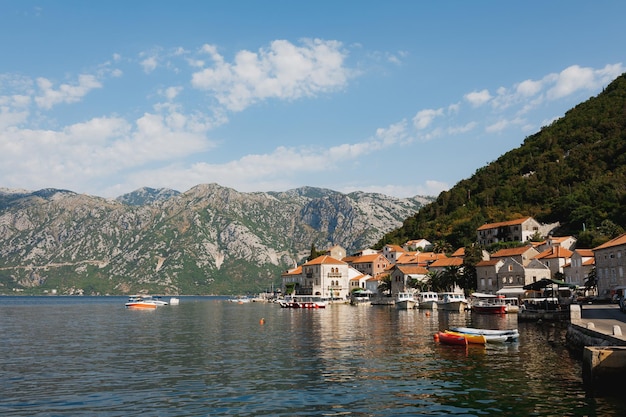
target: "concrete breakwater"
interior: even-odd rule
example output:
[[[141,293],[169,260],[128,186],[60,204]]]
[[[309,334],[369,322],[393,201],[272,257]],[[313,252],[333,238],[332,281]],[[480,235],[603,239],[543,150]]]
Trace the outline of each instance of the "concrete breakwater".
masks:
[[[591,314],[583,315],[579,305],[571,305],[570,310],[570,323],[566,335],[566,342],[569,349],[582,359],[583,382],[591,388],[597,391],[610,392],[617,386],[622,386],[616,383],[621,381],[626,370],[626,339],[621,331],[623,324],[615,314],[615,309],[598,309],[603,311],[595,311]]]

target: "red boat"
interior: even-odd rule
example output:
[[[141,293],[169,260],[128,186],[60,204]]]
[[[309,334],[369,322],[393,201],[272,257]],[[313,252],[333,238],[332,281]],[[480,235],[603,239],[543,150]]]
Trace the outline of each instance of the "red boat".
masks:
[[[443,344],[452,345],[456,345],[467,346],[468,342],[465,336],[451,333],[446,333],[440,331],[434,335],[434,339],[439,342]]]

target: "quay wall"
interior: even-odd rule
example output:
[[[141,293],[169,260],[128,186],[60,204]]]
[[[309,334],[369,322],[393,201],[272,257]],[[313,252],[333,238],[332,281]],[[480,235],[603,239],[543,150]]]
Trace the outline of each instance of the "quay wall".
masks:
[[[602,331],[595,326],[593,322],[590,322],[581,320],[581,311],[579,305],[573,304],[570,307],[570,323],[567,330],[566,337],[567,347],[582,358],[585,347],[592,346],[598,346],[602,347],[609,346],[626,346],[626,340],[622,336],[620,328],[611,330],[610,334],[606,329]]]
[[[626,340],[622,333],[621,326],[616,324],[608,325],[600,319],[596,321],[582,320],[580,306],[573,304],[570,308],[570,322],[566,335],[566,341],[568,348],[582,359],[582,371],[583,383],[592,390],[606,394],[613,392],[617,387],[621,387],[622,376],[626,370]]]

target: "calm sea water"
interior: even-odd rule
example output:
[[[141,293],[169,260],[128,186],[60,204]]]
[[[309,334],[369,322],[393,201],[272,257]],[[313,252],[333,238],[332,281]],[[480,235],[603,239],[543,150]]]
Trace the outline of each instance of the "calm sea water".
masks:
[[[581,383],[581,365],[564,347],[564,327],[517,322],[515,315],[496,317],[468,313],[398,311],[392,307],[336,305],[320,310],[281,309],[278,305],[261,303],[235,304],[218,298],[182,297],[180,305],[163,307],[153,311],[125,310],[123,297],[0,297],[0,416],[445,416],[624,416],[626,400],[588,396]],[[520,329],[520,342],[501,346],[458,348],[434,343],[432,333],[454,325]]]

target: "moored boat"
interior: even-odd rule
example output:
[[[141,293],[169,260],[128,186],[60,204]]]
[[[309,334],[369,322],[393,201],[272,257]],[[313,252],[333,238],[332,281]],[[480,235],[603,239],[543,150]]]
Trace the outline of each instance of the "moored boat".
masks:
[[[395,301],[396,308],[400,310],[405,310],[417,308],[416,307],[418,303],[414,297],[412,293],[406,292],[401,292],[397,294]]]
[[[484,335],[475,334],[471,334],[455,332],[450,330],[446,330],[445,333],[454,335],[459,336],[465,337],[468,343],[473,344],[486,344],[488,340],[487,339]]]
[[[151,302],[157,305],[158,306],[164,306],[169,304],[168,302],[163,300],[161,296],[157,296],[145,295],[143,297],[144,301]]]
[[[299,308],[314,309],[325,308],[327,303],[319,296],[294,295],[292,296],[288,296],[278,302],[282,308]]]
[[[420,292],[418,295],[418,309],[437,309],[437,302],[439,298],[438,293],[430,291]]]
[[[136,295],[131,295],[128,300],[125,304],[125,307],[135,309],[156,309],[158,305],[152,298],[148,296]]]
[[[237,297],[228,299],[229,302],[240,304],[250,303],[251,301],[251,299],[247,296],[241,296]]]
[[[468,308],[469,304],[463,293],[451,292],[446,292],[441,294],[441,296],[437,303],[438,303],[438,308],[443,310],[460,312],[465,310]]]
[[[519,299],[516,297],[506,297],[504,300],[506,305],[507,313],[518,313],[520,308],[519,307]]]
[[[366,290],[359,290],[353,291],[350,295],[350,305],[371,305],[374,294],[372,291]]]
[[[434,335],[434,340],[443,344],[454,345],[467,346],[468,342],[466,338],[463,336],[453,334],[440,331]]]
[[[505,330],[489,329],[474,328],[464,327],[452,327],[450,330],[461,333],[483,335],[487,337],[488,343],[490,338],[492,342],[505,341],[516,341],[519,337],[519,333],[518,329],[509,329]],[[502,336],[506,337],[502,340]]]
[[[477,293],[473,293],[470,298],[470,305],[471,311],[478,313],[491,314],[507,314],[507,307],[505,303],[505,297],[500,295],[487,294]]]

